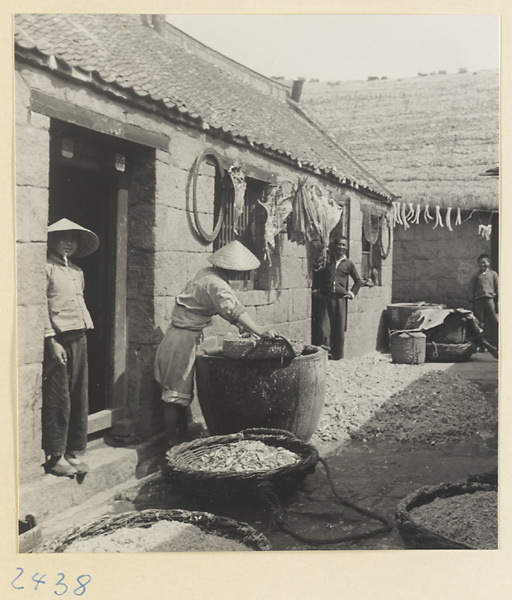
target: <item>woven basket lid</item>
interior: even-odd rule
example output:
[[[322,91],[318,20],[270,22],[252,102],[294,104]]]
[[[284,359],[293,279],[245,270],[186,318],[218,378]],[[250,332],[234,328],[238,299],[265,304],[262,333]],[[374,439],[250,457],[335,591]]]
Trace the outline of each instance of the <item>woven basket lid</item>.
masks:
[[[213,265],[228,270],[247,271],[260,267],[260,261],[254,254],[238,241],[232,241],[212,254],[208,259]]]
[[[86,256],[91,254],[96,251],[100,243],[98,236],[93,232],[75,223],[68,219],[63,218],[48,227],[48,234],[67,231],[75,231],[78,235],[78,246],[77,251],[73,254],[73,258]]]

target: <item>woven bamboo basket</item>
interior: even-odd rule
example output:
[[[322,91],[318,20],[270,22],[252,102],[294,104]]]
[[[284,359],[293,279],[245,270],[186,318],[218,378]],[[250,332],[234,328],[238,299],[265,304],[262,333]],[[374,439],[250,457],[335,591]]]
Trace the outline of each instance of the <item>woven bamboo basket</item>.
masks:
[[[47,542],[35,549],[33,553],[62,553],[74,542],[76,541],[109,534],[126,527],[134,528],[138,527],[147,528],[162,520],[191,524],[208,533],[235,541],[255,551],[266,551],[272,549],[266,537],[258,532],[248,525],[231,519],[204,512],[175,509],[171,510],[159,510],[147,509],[147,510],[124,513],[120,515],[104,517],[85,526],[75,528],[56,538]]]
[[[285,431],[273,429],[250,429],[234,434],[209,437],[182,444],[170,449],[166,455],[167,461],[166,474],[176,486],[184,492],[202,498],[206,497],[226,501],[236,501],[240,499],[255,499],[268,492],[283,494],[289,492],[309,474],[314,471],[319,458],[316,448]],[[282,467],[263,470],[242,472],[230,471],[204,471],[201,460],[202,455],[216,448],[244,440],[255,440],[271,446],[284,448],[297,454],[300,458],[296,463]]]
[[[425,363],[426,341],[426,335],[418,331],[399,330],[391,332],[390,337],[390,344],[392,360],[394,363],[405,364],[415,364],[417,365]]]
[[[464,362],[470,359],[470,358],[475,351],[475,345],[473,342],[469,342],[460,344],[443,344],[432,342],[426,344],[426,356],[425,360],[428,362]]]
[[[304,343],[297,340],[292,340],[280,336],[275,338],[262,338],[255,340],[248,338],[241,338],[234,340],[225,340],[223,343],[223,353],[226,358],[262,360],[289,358],[294,358],[301,355],[304,349]]]
[[[492,491],[497,490],[496,486],[481,483],[466,482],[462,483],[446,483],[435,486],[423,487],[408,495],[399,503],[395,516],[397,527],[406,547],[412,549],[475,549],[467,544],[445,536],[431,530],[426,527],[415,522],[411,515],[411,510],[429,503],[438,498],[449,498],[460,495],[474,493],[480,491]]]

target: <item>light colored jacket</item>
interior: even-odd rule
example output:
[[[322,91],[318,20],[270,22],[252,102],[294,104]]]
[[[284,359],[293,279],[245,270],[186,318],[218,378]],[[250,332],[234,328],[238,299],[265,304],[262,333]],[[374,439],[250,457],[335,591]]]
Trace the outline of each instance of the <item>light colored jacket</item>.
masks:
[[[84,276],[82,270],[77,266],[68,261],[67,266],[63,259],[50,253],[47,258],[46,270],[47,282],[47,301],[48,307],[45,324],[45,337],[51,337],[61,332],[85,329],[93,329],[93,322],[86,306],[83,294],[84,288]]]

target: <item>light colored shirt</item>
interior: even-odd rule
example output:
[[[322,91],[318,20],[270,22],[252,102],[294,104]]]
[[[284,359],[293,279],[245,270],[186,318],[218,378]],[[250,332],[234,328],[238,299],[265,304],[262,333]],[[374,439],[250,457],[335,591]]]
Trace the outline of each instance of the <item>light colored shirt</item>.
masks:
[[[83,294],[84,288],[84,276],[82,270],[77,266],[70,262],[66,265],[62,258],[50,253],[47,258],[46,268],[47,284],[47,301],[48,307],[45,325],[45,337],[51,337],[61,332],[88,329],[93,329],[93,323],[85,303]]]
[[[245,307],[241,304],[228,282],[221,272],[212,267],[206,267],[198,272],[193,279],[187,283],[182,293],[176,298],[176,302],[172,315],[172,324],[177,327],[195,330],[200,330],[210,324],[213,316],[218,314],[231,323],[235,323],[240,315],[246,311]]]

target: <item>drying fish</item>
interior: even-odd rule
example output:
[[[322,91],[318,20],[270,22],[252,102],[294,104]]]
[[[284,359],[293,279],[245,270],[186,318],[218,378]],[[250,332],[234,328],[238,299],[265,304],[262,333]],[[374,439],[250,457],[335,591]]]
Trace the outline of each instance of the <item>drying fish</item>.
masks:
[[[292,199],[294,192],[294,185],[290,182],[286,181],[277,186],[269,184],[265,189],[264,196],[264,201],[258,199],[258,203],[266,210],[267,218],[265,224],[264,240],[266,257],[271,265],[271,252],[275,247],[275,237],[282,231],[285,221],[291,213],[293,208]]]
[[[280,447],[269,446],[260,441],[252,440],[243,440],[205,451],[201,456],[201,470],[212,472],[240,472],[265,471],[296,464],[299,460],[299,455],[284,448]]]
[[[405,203],[401,203],[401,215],[402,223],[404,227],[404,229],[408,229],[410,227],[407,222],[406,210],[406,206]]]
[[[461,212],[460,207],[457,207],[457,213],[455,223],[455,225],[461,225]]]
[[[492,232],[492,224],[490,224],[486,226],[480,223],[479,228],[479,234],[483,237],[488,241],[490,240]]]
[[[236,161],[229,167],[228,172],[232,182],[234,190],[234,200],[233,221],[234,231],[238,233],[237,225],[244,208],[244,197],[247,184],[246,181],[245,174],[239,161]]]
[[[419,224],[421,211],[421,207],[420,204],[417,204],[416,209],[416,213],[414,219],[411,221],[415,224]]]
[[[434,229],[439,225],[440,227],[444,227],[440,210],[440,208],[437,204],[436,209],[436,222],[433,228]]]
[[[425,205],[424,214],[424,219],[426,223],[427,223],[434,218],[430,215],[429,209],[429,205]]]
[[[406,217],[407,221],[411,221],[414,217],[415,213],[415,211],[413,203],[409,203],[408,205],[408,209],[406,215]]]
[[[400,212],[400,205],[397,201],[393,201],[392,203],[393,207],[393,211],[394,225],[399,224],[403,224],[401,219]]]
[[[447,228],[450,230],[448,231],[453,231],[451,224],[450,218],[451,216],[451,207],[449,207],[446,212],[445,220]]]

